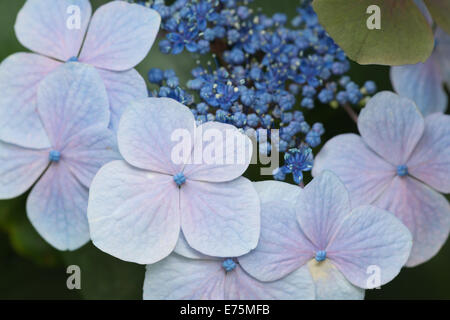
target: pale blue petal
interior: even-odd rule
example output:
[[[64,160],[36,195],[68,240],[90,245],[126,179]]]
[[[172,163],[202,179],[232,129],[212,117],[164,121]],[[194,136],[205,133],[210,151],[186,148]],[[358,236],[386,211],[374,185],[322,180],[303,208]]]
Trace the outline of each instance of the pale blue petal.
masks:
[[[224,291],[226,273],[220,262],[216,260],[194,260],[173,254],[165,259],[157,263],[147,266],[144,283],[143,296],[144,300],[222,300],[225,298]]]
[[[143,264],[154,263],[168,256],[174,250],[179,234],[180,226],[179,203],[179,191],[171,176],[136,169],[130,166],[123,161],[113,161],[102,167],[95,177],[91,185],[89,201],[88,216],[92,241],[99,249],[120,259]]]
[[[29,189],[44,171],[49,162],[48,150],[27,149],[14,145],[5,143],[0,141],[0,199],[8,199],[16,197],[22,194]]]
[[[396,174],[396,168],[369,149],[360,136],[353,134],[341,134],[329,140],[315,157],[312,173],[314,177],[326,170],[332,171],[342,180],[350,194],[350,198],[352,207],[373,202],[388,186]]]
[[[88,202],[88,189],[80,184],[78,180],[74,177],[63,163],[51,164],[43,176],[33,188],[28,198],[26,207],[28,216],[32,224],[42,237],[53,246],[59,250],[73,250],[77,249],[89,241],[89,229],[86,215]]]
[[[15,31],[19,42],[27,48],[38,53],[63,61],[67,60],[78,55],[91,15],[91,6],[88,0],[27,0],[25,4],[18,14],[15,26]],[[79,13],[79,26],[75,21]]]
[[[316,251],[325,250],[330,241],[332,236],[341,224],[343,220],[351,211],[349,195],[344,185],[335,174],[330,171],[325,171],[316,177],[305,187],[303,192],[299,195],[296,205],[296,209],[297,219],[303,232],[306,236],[314,244]]]
[[[441,192],[446,193],[450,193],[450,116],[438,113],[428,116],[425,120],[426,124],[424,134],[419,142],[407,164],[409,173],[413,176],[421,180]]]
[[[161,17],[156,11],[137,4],[131,4],[121,1],[113,1],[102,6],[94,13],[89,28],[80,56],[80,61],[88,63],[100,68],[117,71],[124,71],[134,67],[143,60],[150,50],[155,40],[160,27]]]
[[[50,144],[36,109],[37,104],[36,99],[38,85],[45,76],[60,65],[58,62],[39,55],[27,53],[17,53],[10,56],[3,61],[0,66],[0,138],[2,141],[32,148],[48,148]]]
[[[181,227],[189,245],[196,250],[206,255],[222,257],[233,257],[243,255],[256,247],[260,231],[260,205],[258,196],[252,184],[248,179],[241,177],[230,182],[218,183],[213,183],[188,180],[180,189]]]
[[[362,300],[364,297],[364,289],[355,286],[347,280],[341,272],[335,267],[329,259],[319,262],[312,260],[307,265],[313,279],[315,286],[316,299],[321,300]]]
[[[413,247],[408,261],[406,266],[415,266],[424,262],[432,258],[438,252],[445,242],[448,237],[450,230],[450,206],[445,197],[413,178],[407,177],[396,177],[393,181],[390,186],[374,204],[393,213],[408,227],[412,234],[413,238]]]
[[[391,213],[373,206],[361,206],[353,210],[343,221],[337,232],[333,235],[333,239],[326,250],[329,258],[345,276],[350,282],[359,287],[367,289],[373,289],[374,285],[370,280],[371,273],[375,270],[379,270],[379,282],[376,286],[384,285],[396,277],[407,260],[411,251],[412,243],[412,238],[411,234],[405,225]]]
[[[134,69],[121,72],[112,72],[107,70],[97,69],[104,82],[107,91],[110,104],[111,118],[110,127],[116,132],[118,128],[120,118],[123,112],[131,101],[142,99],[148,97],[148,90],[145,81],[139,73]]]
[[[94,126],[80,132],[69,138],[61,151],[62,159],[60,160],[65,162],[71,171],[80,181],[84,186],[89,187],[95,175],[103,165],[111,161],[120,159],[120,154],[118,153],[115,136],[109,129],[100,126]]]
[[[195,126],[195,121],[192,113],[189,108],[172,99],[166,98],[148,98],[146,99],[132,102],[125,111],[120,121],[118,133],[118,143],[120,152],[126,161],[136,167],[173,175],[181,172],[184,165],[183,159],[189,158],[192,148]],[[179,162],[171,156],[176,146],[181,144],[187,154]],[[186,140],[178,140],[177,131],[186,134]]]
[[[37,99],[39,113],[53,148],[62,148],[68,139],[85,129],[94,126],[100,126],[107,127],[110,119],[109,104],[105,88],[103,82],[98,73],[93,67],[79,63],[67,63],[45,78],[39,86]]]
[[[311,300],[315,298],[315,290],[312,278],[306,266],[297,269],[285,277],[277,281],[263,282],[259,281],[251,276],[238,266],[235,270],[227,273],[225,283],[225,299],[228,300]]]
[[[423,134],[424,128],[424,120],[413,101],[390,92],[385,91],[377,94],[369,100],[365,107],[361,112],[358,119],[358,129],[365,143],[374,151],[389,162],[395,166],[404,165]]]
[[[187,179],[214,182],[219,182],[230,181],[240,176],[245,172],[251,161],[253,144],[249,137],[242,133],[234,126],[227,124],[216,122],[207,122],[196,128],[192,162],[186,165],[183,172]]]
[[[390,74],[392,84],[396,92],[402,96],[409,98],[415,102],[422,113],[425,116],[432,113],[445,111],[447,107],[447,96],[444,90],[439,61],[436,60],[436,56],[432,55],[425,63],[419,63],[415,65],[408,65],[391,67]]]
[[[261,200],[261,232],[259,241],[256,249],[238,259],[243,268],[250,274],[260,280],[265,281],[274,281],[282,278],[299,268],[315,255],[315,251],[314,247],[306,237],[300,228],[296,220],[295,203],[301,191],[300,187],[282,182],[270,181],[256,182],[255,185]],[[277,200],[276,194],[280,196]]]

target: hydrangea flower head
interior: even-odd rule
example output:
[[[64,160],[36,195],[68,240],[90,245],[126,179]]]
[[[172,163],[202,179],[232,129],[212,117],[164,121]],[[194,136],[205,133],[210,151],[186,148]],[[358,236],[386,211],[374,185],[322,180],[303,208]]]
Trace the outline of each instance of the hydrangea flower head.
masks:
[[[182,235],[177,246],[178,251],[161,261],[151,265],[147,265],[147,270],[144,282],[144,299],[156,300],[161,299],[177,299],[226,300],[271,300],[275,299],[292,300],[310,300],[315,298],[315,292],[312,277],[306,268],[300,268],[282,279],[276,281],[262,282],[248,274],[239,262],[241,258],[220,258],[203,255],[188,247]]]
[[[91,188],[88,212],[91,236],[95,245],[105,252],[125,260],[145,264],[154,263],[169,255],[173,251],[182,230],[190,246],[203,254],[222,257],[233,257],[247,253],[256,246],[260,232],[259,199],[251,182],[241,176],[249,165],[252,151],[250,139],[232,125],[215,122],[208,122],[197,127],[192,112],[185,106],[170,98],[149,98],[131,103],[121,118],[118,133],[119,149],[125,161],[112,162],[103,167],[96,176]],[[216,155],[215,161],[197,158],[209,154]],[[234,161],[244,154],[240,161]],[[181,136],[187,139],[179,141]]]
[[[345,134],[337,136],[327,142],[316,158],[312,173],[316,176],[325,170],[331,170],[340,177],[350,192],[352,205],[373,204],[394,213],[409,229],[413,235],[414,243],[407,265],[412,266],[425,262],[436,254],[447,239],[450,229],[450,204],[439,192],[450,193],[450,116],[439,113],[435,113],[423,118],[413,101],[390,92],[381,92],[373,97],[362,111],[358,120],[358,128],[361,135]]]
[[[76,63],[69,63],[53,72],[41,83],[37,95],[37,107],[45,132],[45,145],[41,148],[27,148],[0,141],[0,199],[8,199],[18,196],[26,191],[36,182],[27,200],[27,211],[30,221],[45,240],[58,249],[63,250],[75,250],[90,240],[87,217],[88,189],[95,174],[102,165],[112,160],[119,158],[113,133],[108,128],[110,114],[107,94],[102,80],[93,67]]]
[[[134,99],[148,97],[146,85],[144,80],[134,68],[148,53],[155,39],[161,20],[157,12],[145,7],[120,1],[112,1],[99,8],[91,18],[91,6],[88,0],[28,0],[17,16],[15,31],[19,42],[35,53],[16,53],[4,60],[0,67],[0,139],[7,142],[27,147],[45,148],[46,133],[36,112],[36,94],[38,85],[46,75],[66,62],[80,62],[94,66],[104,82],[108,95],[111,112],[111,126],[115,129],[125,104]]]
[[[314,281],[317,299],[361,299],[364,295],[364,289],[382,285],[393,279],[407,260],[411,249],[412,241],[410,232],[395,216],[388,212],[373,206],[363,206],[352,209],[348,192],[341,181],[332,173],[327,171],[311,181],[304,189],[283,182],[273,181],[256,182],[256,187],[261,199],[261,235],[257,248],[240,259],[240,264],[249,274],[262,281],[276,281],[307,265]],[[379,283],[371,283],[369,268],[379,268]]]

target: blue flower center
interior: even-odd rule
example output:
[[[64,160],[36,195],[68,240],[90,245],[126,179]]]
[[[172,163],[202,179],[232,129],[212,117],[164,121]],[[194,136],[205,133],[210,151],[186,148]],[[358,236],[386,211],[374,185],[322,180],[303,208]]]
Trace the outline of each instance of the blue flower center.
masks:
[[[51,150],[49,153],[49,160],[52,162],[58,162],[60,159],[61,155],[59,151],[55,150]]]
[[[222,267],[226,270],[224,271],[229,272],[235,269],[236,268],[236,264],[234,260],[230,258],[223,260]]]
[[[319,250],[318,252],[317,250],[315,257],[316,261],[320,262],[326,259],[326,251],[324,250]]]
[[[173,179],[174,181],[178,186],[179,187],[185,183],[186,181],[186,179],[183,173],[182,174],[181,172],[173,176]]]
[[[69,62],[78,62],[78,58],[75,56],[74,56],[70,58],[66,61]]]
[[[408,173],[408,169],[406,165],[401,165],[397,166],[397,175],[401,177],[406,176]]]

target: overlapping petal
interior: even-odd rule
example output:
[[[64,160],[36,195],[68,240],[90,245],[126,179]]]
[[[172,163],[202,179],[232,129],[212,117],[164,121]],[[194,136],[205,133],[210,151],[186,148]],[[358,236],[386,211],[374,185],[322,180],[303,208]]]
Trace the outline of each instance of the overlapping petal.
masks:
[[[420,63],[413,65],[395,66],[391,68],[390,73],[391,81],[394,88],[397,93],[414,101],[423,115],[426,115],[437,112],[441,112],[446,111],[448,99],[443,87],[443,81],[441,67],[437,59],[435,53],[424,63]]]
[[[181,187],[180,194],[181,221],[183,233],[190,246],[203,254],[220,257],[233,257],[243,255],[256,247],[260,231],[260,205],[258,196],[252,184],[248,179],[241,177],[230,182],[218,183],[213,183],[189,180]]]
[[[315,178],[304,188],[304,192],[300,193],[296,205],[296,211],[297,219],[302,230],[306,236],[313,244],[316,250],[325,250],[330,242],[332,236],[337,230],[344,218],[351,210],[349,195],[347,190],[343,184],[337,177],[337,176],[329,171],[324,171],[322,174]]]
[[[395,167],[369,149],[362,139],[358,136],[354,134],[343,134],[330,139],[324,146],[314,160],[314,166],[312,172],[313,176],[317,176],[325,170],[329,170],[338,175],[349,191],[352,207],[355,207],[364,204],[372,203],[388,186],[393,178],[396,174]]]
[[[10,56],[3,61],[0,66],[0,140],[30,148],[48,148],[50,144],[38,114],[36,111],[37,107],[36,97],[37,93],[37,88],[42,79],[52,71],[58,67],[60,63],[45,57],[34,54],[26,53],[17,53]]]
[[[135,69],[131,69],[123,72],[114,72],[101,69],[97,69],[104,82],[109,100],[111,115],[110,127],[116,132],[118,128],[120,118],[128,104],[134,100],[139,100],[148,97],[147,87],[145,81]]]
[[[214,182],[222,182],[232,180],[242,175],[246,170],[250,163],[252,155],[252,143],[249,137],[242,133],[234,126],[227,124],[216,122],[207,122],[196,128],[194,141],[193,152],[190,163],[186,165],[183,171],[185,176],[189,179]]]
[[[440,66],[443,79],[447,86],[447,88],[450,88],[450,58],[449,60],[450,52],[450,35],[438,27],[435,33],[436,48],[434,49],[436,50],[435,54]]]
[[[68,63],[63,66],[52,73],[42,81],[39,87],[37,96],[38,110],[44,126],[53,148],[62,148],[68,139],[85,129],[94,126],[102,126],[107,129],[110,119],[109,102],[103,82],[98,73],[93,67],[79,63]]]
[[[56,248],[60,250],[73,250],[77,249],[89,241],[89,229],[86,214],[88,199],[88,189],[80,184],[77,180],[63,163],[59,163],[51,165],[32,190],[28,198],[26,207],[28,216],[32,224],[43,238]]]
[[[369,289],[373,288],[368,280],[372,268],[379,270],[380,282],[377,286],[383,285],[391,280],[399,273],[401,268],[406,262],[410,254],[412,243],[412,237],[406,226],[392,214],[388,212],[373,206],[362,206],[355,209],[343,219],[341,225],[337,231],[333,236],[332,240],[327,249],[327,255],[348,280],[358,287]]]
[[[195,126],[195,122],[193,114],[187,107],[172,99],[166,98],[148,98],[146,99],[132,102],[123,115],[119,124],[118,137],[118,143],[120,152],[127,162],[139,168],[174,175],[182,171],[184,165],[184,161],[190,157],[192,149]],[[180,149],[181,157],[176,159],[173,158],[179,155],[177,152],[177,145]]]
[[[316,299],[321,300],[360,300],[364,298],[365,291],[349,282],[330,260],[326,260],[319,262],[314,260],[310,260],[307,265],[309,271],[314,281]]]
[[[116,139],[113,132],[101,126],[94,126],[80,132],[74,136],[70,137],[61,152],[63,161],[65,162],[71,171],[85,187],[89,187],[95,175],[102,166],[109,162],[120,158],[116,145]]]
[[[29,189],[44,171],[48,165],[49,161],[48,154],[48,150],[42,150],[28,149],[11,144],[8,144],[0,141],[0,199],[9,199],[20,195]]]
[[[277,281],[263,282],[259,281],[251,276],[239,266],[227,275],[225,283],[225,299],[228,300],[310,300],[315,298],[315,293],[313,281],[309,272],[306,267],[299,268],[283,278]]]
[[[391,184],[375,203],[378,207],[383,208],[395,214],[408,228],[411,232],[413,237],[413,245],[411,253],[406,266],[415,266],[428,260],[436,254],[445,242],[450,232],[450,206],[446,198],[424,184],[410,177],[395,177]]]
[[[20,11],[17,18],[15,26],[15,31],[18,39],[24,46],[33,51],[62,61],[66,61],[72,57],[78,56],[92,12],[91,6],[89,0],[28,0]]]
[[[365,143],[374,151],[389,162],[395,166],[404,165],[408,159],[421,137],[424,130],[424,120],[413,101],[390,92],[380,92],[370,99],[366,106],[361,112],[358,119],[358,129]]]
[[[409,173],[437,190],[444,193],[450,193],[450,116],[438,113],[428,116],[425,120],[426,124],[424,134],[419,142],[407,163]]]
[[[100,7],[93,15],[80,56],[80,61],[90,64],[100,68],[116,71],[124,71],[132,68],[142,61],[150,50],[154,42],[159,29],[161,18],[157,11],[145,7],[137,4],[132,4],[121,1],[113,1]]]
[[[298,195],[301,188],[281,182],[265,181],[254,184],[257,190],[261,200],[261,232],[258,246],[248,254],[240,257],[240,262],[243,268],[251,275],[262,281],[274,281],[286,276],[302,266],[310,259],[314,257],[315,252],[314,247],[306,237],[296,221],[295,200],[291,195]],[[281,197],[276,199],[277,192]]]
[[[178,239],[180,228],[179,201],[179,191],[175,184],[170,176],[152,172],[147,172],[131,167],[123,161],[113,161],[102,167],[91,184],[88,213],[89,224],[93,243],[102,250],[123,260],[144,264],[154,263],[169,255],[174,249]]]

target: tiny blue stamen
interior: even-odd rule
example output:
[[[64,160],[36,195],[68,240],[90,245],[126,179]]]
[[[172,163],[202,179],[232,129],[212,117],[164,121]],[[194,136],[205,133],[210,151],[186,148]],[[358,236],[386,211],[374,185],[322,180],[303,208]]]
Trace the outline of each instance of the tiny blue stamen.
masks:
[[[52,162],[58,162],[60,159],[61,155],[59,151],[55,150],[51,150],[49,154],[49,160]]]
[[[178,186],[179,187],[186,182],[186,179],[183,173],[179,172],[181,173],[179,173],[173,176],[173,178],[175,182]]]
[[[318,262],[322,261],[326,259],[326,251],[324,250],[319,250],[321,251],[317,251],[316,254],[315,258]]]
[[[74,56],[70,58],[66,61],[69,62],[78,62],[78,58],[75,56]]]
[[[222,264],[222,265],[226,272],[229,272],[235,269],[236,267],[236,263],[232,260],[234,259],[229,258],[225,260],[224,260]]]
[[[401,177],[406,176],[408,173],[408,169],[406,165],[401,165],[397,166],[397,175]]]

